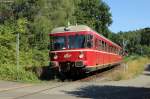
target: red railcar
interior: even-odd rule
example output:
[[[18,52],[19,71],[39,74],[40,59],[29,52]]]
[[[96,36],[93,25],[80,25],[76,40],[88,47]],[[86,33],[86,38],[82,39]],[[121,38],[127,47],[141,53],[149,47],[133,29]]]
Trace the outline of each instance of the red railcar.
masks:
[[[56,28],[52,30],[51,34],[49,34],[50,38],[50,58],[51,64],[53,68],[57,68],[60,72],[72,74],[77,74],[83,72],[88,72],[95,71],[95,70],[103,68],[117,64],[120,64],[122,60],[122,55],[121,57],[120,53],[122,50],[122,48],[116,44],[109,40],[103,36],[94,31],[90,28],[88,26],[82,25],[78,25],[76,26],[62,27]]]

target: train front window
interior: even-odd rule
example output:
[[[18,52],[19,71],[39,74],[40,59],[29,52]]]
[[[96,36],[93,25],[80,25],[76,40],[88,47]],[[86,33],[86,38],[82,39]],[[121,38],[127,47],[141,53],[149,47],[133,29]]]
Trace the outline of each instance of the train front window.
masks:
[[[78,48],[92,48],[93,46],[93,36],[91,35],[83,35],[75,34],[77,35],[72,35],[68,37],[68,47],[69,49]]]
[[[75,34],[77,35],[62,36],[50,36],[50,49],[53,50],[59,50],[70,49],[85,48],[92,48],[93,46],[93,36],[91,35],[87,35]]]
[[[85,35],[80,35],[76,34],[78,35],[72,35],[68,37],[68,47],[69,49],[78,48],[84,48],[85,46],[85,38],[86,40]]]
[[[57,50],[66,49],[66,37],[64,36],[54,36],[50,38],[51,40],[51,50]]]

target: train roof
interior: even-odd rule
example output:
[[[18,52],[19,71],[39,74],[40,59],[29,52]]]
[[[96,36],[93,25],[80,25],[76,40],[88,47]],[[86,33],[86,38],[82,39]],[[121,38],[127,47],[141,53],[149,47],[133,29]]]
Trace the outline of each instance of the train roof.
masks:
[[[102,38],[110,42],[114,45],[120,48],[122,48],[120,46],[108,39],[101,34],[98,33],[89,27],[85,25],[75,25],[75,26],[61,27],[54,28],[51,32],[51,34],[63,33],[68,31],[69,32],[73,32],[86,31],[91,31],[97,35],[101,36]]]
[[[85,31],[90,31],[91,29],[91,28],[85,25],[78,25],[74,26],[62,27],[54,28],[51,32],[51,34],[60,33],[66,32],[67,31],[71,32],[72,30],[72,32]]]

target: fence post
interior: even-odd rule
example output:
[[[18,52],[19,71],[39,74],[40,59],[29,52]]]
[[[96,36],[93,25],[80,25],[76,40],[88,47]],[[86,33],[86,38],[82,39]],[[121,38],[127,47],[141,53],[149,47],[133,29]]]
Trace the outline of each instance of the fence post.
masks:
[[[16,37],[16,59],[17,71],[19,70],[19,32]],[[18,77],[17,78],[18,80]]]
[[[123,64],[124,72],[127,72],[128,70],[128,64],[126,63]]]

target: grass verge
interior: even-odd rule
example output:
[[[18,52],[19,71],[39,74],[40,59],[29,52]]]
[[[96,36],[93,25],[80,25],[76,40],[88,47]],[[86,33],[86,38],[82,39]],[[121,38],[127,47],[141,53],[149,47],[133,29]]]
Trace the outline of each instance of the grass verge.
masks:
[[[138,56],[140,57],[136,56],[132,56],[128,57],[124,59],[124,63],[122,67],[120,68],[122,69],[117,71],[113,73],[112,72],[111,79],[116,81],[121,80],[130,79],[136,77],[141,74],[142,74],[143,70],[144,72],[145,65],[149,63],[150,62],[148,57],[144,57]]]
[[[29,49],[31,50],[24,51],[20,50],[19,57],[19,66],[17,69],[16,62],[16,56],[14,52],[12,51],[7,51],[7,49],[5,53],[5,49],[1,56],[5,56],[3,57],[1,57],[0,64],[0,80],[18,81],[21,82],[41,82],[38,77],[36,73],[31,70],[26,70],[26,68],[42,67],[48,64],[48,51],[46,50],[41,50],[33,49]]]
[[[0,79],[3,80],[13,81],[26,82],[40,82],[38,79],[38,78],[33,72],[27,71],[23,68],[19,67],[18,69],[16,66],[10,65],[12,66],[5,64],[4,64],[0,66]]]

